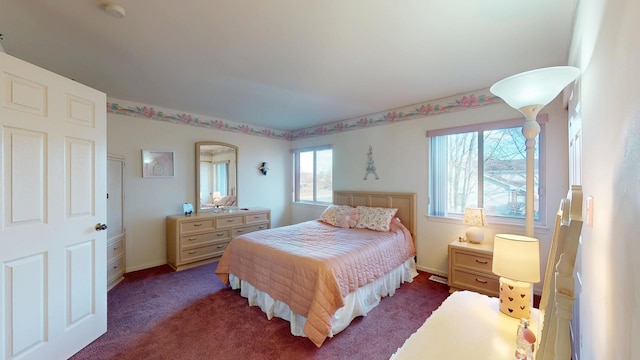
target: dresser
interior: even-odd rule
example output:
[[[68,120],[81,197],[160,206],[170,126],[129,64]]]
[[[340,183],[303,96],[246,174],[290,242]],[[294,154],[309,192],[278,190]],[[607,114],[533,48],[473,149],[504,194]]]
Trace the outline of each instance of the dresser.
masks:
[[[492,272],[493,248],[493,243],[488,243],[474,244],[466,242],[454,241],[448,245],[448,273],[449,271],[448,283],[451,292],[464,289],[470,290],[492,296],[498,296],[499,292],[499,277]]]
[[[251,232],[270,228],[270,210],[265,208],[252,208],[247,210],[233,210],[217,213],[203,213],[190,216],[178,215],[168,216],[166,220],[167,232],[167,261],[170,266],[177,271],[219,260],[231,239],[237,236]]]
[[[125,236],[124,233],[114,238],[110,238],[107,244],[107,289],[109,290],[123,280],[124,280],[125,266],[126,262],[125,253]]]

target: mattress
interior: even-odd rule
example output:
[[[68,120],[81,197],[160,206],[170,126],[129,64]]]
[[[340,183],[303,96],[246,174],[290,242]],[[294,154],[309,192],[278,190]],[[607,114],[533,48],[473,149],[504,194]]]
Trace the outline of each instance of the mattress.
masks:
[[[333,332],[334,314],[344,306],[348,295],[365,286],[383,278],[394,271],[401,272],[405,266],[411,266],[415,250],[409,231],[398,221],[393,221],[389,233],[362,229],[343,229],[314,220],[299,224],[247,234],[232,240],[221,259],[216,272],[222,281],[228,285],[230,273],[242,280],[239,285],[250,290],[249,285],[273,299],[287,305],[290,311],[305,318],[302,333],[311,339],[317,346],[321,346],[325,338]]]

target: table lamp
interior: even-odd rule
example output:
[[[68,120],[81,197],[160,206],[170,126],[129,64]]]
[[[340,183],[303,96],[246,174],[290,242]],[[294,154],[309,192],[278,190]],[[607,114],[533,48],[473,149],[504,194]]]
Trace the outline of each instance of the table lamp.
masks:
[[[539,243],[537,239],[525,236],[508,234],[496,234],[494,241],[494,247],[492,271],[500,276],[499,307],[501,312],[511,317],[518,318],[530,318],[531,310],[533,303],[533,290],[532,283],[540,282],[539,255]]]
[[[484,241],[484,231],[483,227],[487,224],[486,220],[486,216],[485,212],[483,208],[466,208],[464,215],[464,224],[471,226],[466,232],[466,239],[468,242],[478,244]]]

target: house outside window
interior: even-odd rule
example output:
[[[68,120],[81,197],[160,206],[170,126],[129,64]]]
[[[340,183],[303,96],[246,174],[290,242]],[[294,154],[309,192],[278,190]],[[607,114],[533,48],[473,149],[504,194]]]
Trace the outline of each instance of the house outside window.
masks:
[[[426,134],[430,139],[429,216],[461,219],[466,207],[481,207],[485,209],[490,222],[513,224],[524,224],[526,191],[526,140],[521,131],[523,120],[516,119],[454,128],[430,131]],[[537,223],[544,222],[544,214],[539,211],[544,208],[545,175],[544,171],[545,131],[546,115],[537,117],[542,129],[536,140],[534,175],[534,218]]]
[[[330,204],[333,200],[332,179],[332,172],[333,168],[332,157],[332,149],[330,145],[310,148],[293,150],[294,164],[294,198],[295,202],[306,203]]]

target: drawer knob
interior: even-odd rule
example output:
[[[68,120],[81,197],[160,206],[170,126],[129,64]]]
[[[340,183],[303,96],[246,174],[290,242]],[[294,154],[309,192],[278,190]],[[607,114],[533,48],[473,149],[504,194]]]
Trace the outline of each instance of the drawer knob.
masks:
[[[237,232],[239,233],[241,233],[245,230],[241,229],[238,229]]]
[[[219,236],[223,236],[226,234],[222,233],[217,233],[216,236],[221,237]]]
[[[218,249],[223,248],[224,248],[224,245],[218,245],[217,248],[220,248]]]
[[[485,280],[476,278],[475,280],[480,283],[485,284],[487,284],[487,281]]]
[[[481,264],[486,264],[489,262],[486,260],[482,261],[482,260],[475,259],[475,262]]]
[[[193,254],[197,253],[197,250],[191,250],[193,251],[189,251],[188,254]]]
[[[227,219],[227,222],[234,222],[234,219]]]
[[[197,238],[188,238],[189,241],[193,241],[198,239]]]
[[[260,230],[265,229],[265,226],[260,226],[258,227]]]
[[[202,225],[202,223],[196,223],[192,225],[195,227],[203,226]]]

